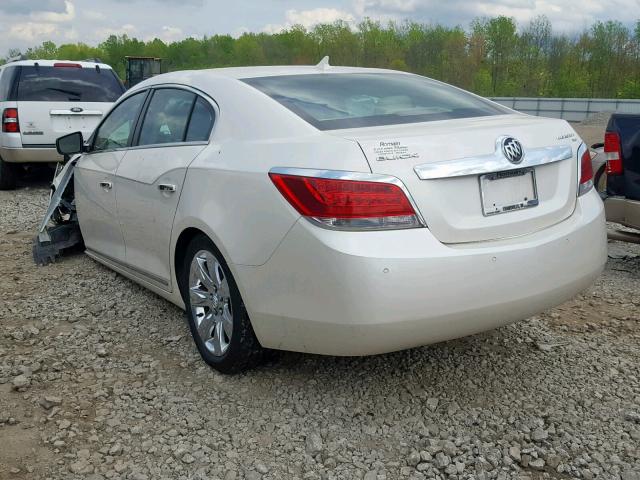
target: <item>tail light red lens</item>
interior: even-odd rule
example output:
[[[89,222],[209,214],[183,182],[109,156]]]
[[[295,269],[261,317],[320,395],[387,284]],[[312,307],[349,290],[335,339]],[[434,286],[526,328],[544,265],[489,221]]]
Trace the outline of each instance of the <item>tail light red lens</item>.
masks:
[[[82,68],[82,65],[76,63],[62,62],[58,62],[54,63],[53,67],[58,68]]]
[[[8,133],[16,133],[20,132],[20,129],[18,115],[18,110],[15,108],[7,108],[3,110],[2,119],[2,131]]]
[[[270,178],[287,201],[302,215],[313,221],[330,228],[355,230],[412,228],[422,226],[412,205],[401,187],[395,184],[373,181],[352,180],[280,174],[271,172]]]
[[[621,145],[619,134],[615,132],[606,132],[605,134],[604,149],[606,161],[606,169],[607,175],[621,175],[623,172]]]
[[[593,172],[591,159],[591,155],[589,149],[585,149],[581,157],[580,162],[580,175],[578,195],[582,195],[588,192],[593,186]]]

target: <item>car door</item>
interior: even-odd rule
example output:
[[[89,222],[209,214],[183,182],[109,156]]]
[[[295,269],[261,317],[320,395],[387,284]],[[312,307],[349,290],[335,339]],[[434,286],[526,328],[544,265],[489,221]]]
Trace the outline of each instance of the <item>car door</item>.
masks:
[[[188,166],[207,145],[216,112],[211,103],[187,88],[155,88],[138,128],[134,143],[118,167],[116,174],[116,193],[118,218],[123,232],[128,266],[155,286],[170,291],[170,244],[173,221]]]
[[[79,221],[86,249],[109,259],[121,262],[125,260],[124,238],[116,214],[116,199],[114,185],[116,171],[127,151],[126,149],[132,139],[136,124],[148,92],[140,92],[129,97],[115,106],[95,132],[89,151],[80,158],[74,170],[75,186],[75,194]]]

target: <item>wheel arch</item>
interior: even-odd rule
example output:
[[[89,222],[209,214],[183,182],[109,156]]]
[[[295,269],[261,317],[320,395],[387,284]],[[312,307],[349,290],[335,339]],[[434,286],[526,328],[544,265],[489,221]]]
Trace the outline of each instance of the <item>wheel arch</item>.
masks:
[[[197,227],[188,227],[182,230],[177,239],[174,249],[174,258],[173,263],[176,279],[176,284],[183,301],[185,300],[185,293],[182,288],[180,280],[185,259],[186,249],[190,242],[199,235],[203,235],[209,238],[211,237]]]
[[[202,235],[210,240],[234,276],[236,276],[233,265],[230,261],[229,255],[222,244],[220,239],[206,226],[194,221],[186,224],[179,230],[180,232],[177,236],[172,251],[173,255],[172,264],[174,271],[177,288],[180,297],[184,302],[184,292],[182,292],[180,284],[180,277],[185,260],[186,248],[195,237]]]

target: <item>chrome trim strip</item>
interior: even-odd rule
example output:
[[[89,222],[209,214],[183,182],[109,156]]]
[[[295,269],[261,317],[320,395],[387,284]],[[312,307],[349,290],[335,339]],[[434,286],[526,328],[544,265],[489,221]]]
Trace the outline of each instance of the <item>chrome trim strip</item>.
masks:
[[[192,146],[205,146],[210,143],[207,141],[192,141],[188,142],[174,142],[166,143],[152,144],[138,145],[125,148],[132,151],[135,150],[149,149],[160,148],[181,147]]]
[[[140,276],[147,281],[153,283],[162,285],[169,288],[169,281],[163,278],[135,267],[104,254],[98,252],[89,248],[86,248],[85,252],[90,256],[105,260],[118,266],[123,269],[128,271],[134,275]]]
[[[407,197],[415,212],[419,223],[423,227],[427,226],[425,221],[408,189],[399,178],[389,175],[360,172],[345,171],[339,170],[326,170],[307,168],[285,167],[275,167],[270,169],[269,173],[274,173],[278,174],[325,178],[343,180],[349,180],[388,183],[393,184],[399,187]],[[312,223],[318,225],[319,221],[309,218]]]
[[[496,142],[495,152],[491,154],[423,164],[415,166],[414,171],[421,180],[427,180],[476,175],[533,167],[557,162],[573,158],[572,146],[568,145],[561,145],[536,148],[525,150],[523,160],[516,164],[508,162],[501,149],[501,136]]]
[[[65,116],[84,116],[82,115],[91,116],[103,116],[103,112],[99,110],[83,110],[79,112],[75,112],[70,110],[55,109],[57,110],[50,110],[50,115]]]

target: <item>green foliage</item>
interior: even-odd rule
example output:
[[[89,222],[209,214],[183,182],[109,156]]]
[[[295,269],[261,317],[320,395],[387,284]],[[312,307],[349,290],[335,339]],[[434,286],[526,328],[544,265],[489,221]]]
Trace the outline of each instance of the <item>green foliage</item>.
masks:
[[[201,39],[189,38],[167,44],[159,39],[144,41],[124,35],[112,35],[95,48],[82,43],[57,45],[49,41],[25,51],[29,58],[78,60],[90,58],[98,58],[114,67],[123,79],[126,55],[164,58],[165,70],[176,70],[234,66],[262,65],[315,64],[325,55],[330,55],[331,64],[388,68],[421,74],[453,84],[485,96],[536,96],[640,98],[640,19],[631,29],[618,21],[597,22],[576,37],[554,34],[549,20],[542,15],[520,29],[513,18],[499,16],[494,18],[480,18],[473,21],[469,29],[411,22],[386,24],[366,18],[355,29],[343,21],[318,25],[309,30],[297,25],[278,33],[246,33],[236,38],[226,35],[215,35]],[[20,55],[18,51],[12,50],[10,56]]]

